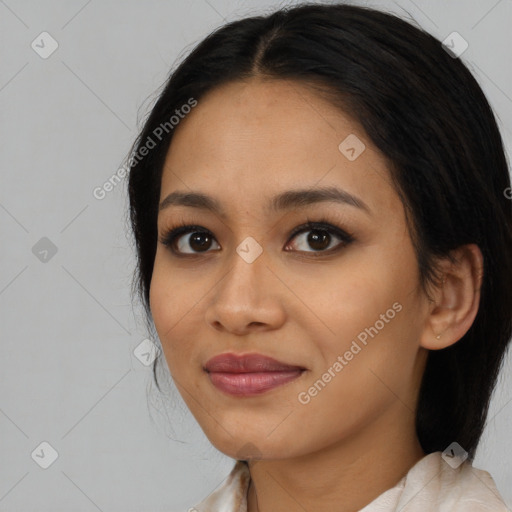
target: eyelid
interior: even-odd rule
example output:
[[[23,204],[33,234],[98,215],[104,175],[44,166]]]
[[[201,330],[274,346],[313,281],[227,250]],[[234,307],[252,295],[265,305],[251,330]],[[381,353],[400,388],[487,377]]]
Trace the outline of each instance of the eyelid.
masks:
[[[195,233],[206,233],[216,240],[215,237],[211,231],[199,225],[183,223],[185,224],[178,224],[173,227],[166,229],[163,234],[159,239],[159,242],[170,248],[172,252],[178,256],[185,254],[189,256],[205,254],[212,251],[206,251],[203,253],[180,253],[174,249],[174,245],[181,236],[183,235]]]
[[[312,230],[324,230],[330,233],[333,233],[340,238],[347,241],[352,241],[354,237],[352,234],[345,229],[332,224],[331,222],[325,219],[321,219],[314,221],[308,219],[306,222],[297,227],[291,232],[290,236],[289,241],[294,238],[299,234]]]
[[[340,240],[340,242],[329,249],[317,251],[291,251],[296,252],[303,257],[314,257],[312,258],[331,255],[340,251],[356,240],[353,234],[347,230],[335,225],[329,220],[322,217],[321,219],[314,221],[308,219],[306,223],[302,224],[293,230],[289,238],[285,248],[289,246],[291,241],[299,235],[313,230],[324,231],[334,236]]]

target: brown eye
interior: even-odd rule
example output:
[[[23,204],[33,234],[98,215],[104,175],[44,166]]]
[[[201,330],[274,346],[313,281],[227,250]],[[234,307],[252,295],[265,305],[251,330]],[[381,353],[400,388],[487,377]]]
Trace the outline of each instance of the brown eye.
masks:
[[[179,251],[182,252],[187,253],[185,249],[188,243],[191,248],[193,252],[205,252],[211,247],[213,238],[208,232],[200,232],[192,232],[188,237],[183,237],[178,242]]]
[[[302,252],[327,252],[334,247],[331,244],[336,238],[342,241],[334,246],[337,247],[350,243],[354,239],[349,235],[338,228],[327,224],[308,223],[306,226],[294,232],[292,239],[297,238],[302,242],[303,248],[296,249]],[[308,250],[308,247],[312,249],[312,251]],[[290,243],[286,246],[289,247]]]
[[[159,241],[163,244],[170,247],[172,251],[178,254],[195,254],[208,251],[212,245],[214,238],[210,232],[198,226],[184,225],[171,230]],[[192,250],[186,250],[188,245]]]

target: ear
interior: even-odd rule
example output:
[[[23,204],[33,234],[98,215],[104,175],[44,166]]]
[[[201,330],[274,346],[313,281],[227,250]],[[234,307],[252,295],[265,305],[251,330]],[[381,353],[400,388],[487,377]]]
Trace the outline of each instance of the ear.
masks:
[[[426,349],[437,350],[445,348],[452,345],[462,338],[472,325],[478,311],[480,300],[480,292],[483,274],[483,256],[477,244],[469,244],[457,248],[452,253],[455,263],[447,259],[441,262],[441,267],[443,271],[443,281],[434,290],[425,322],[425,327],[421,336],[420,345]]]

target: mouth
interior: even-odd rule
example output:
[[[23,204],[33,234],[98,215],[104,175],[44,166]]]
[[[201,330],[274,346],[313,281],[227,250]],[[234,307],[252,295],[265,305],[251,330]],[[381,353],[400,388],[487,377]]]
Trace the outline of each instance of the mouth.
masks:
[[[210,359],[203,368],[208,375],[212,384],[221,391],[227,394],[237,396],[251,396],[261,394],[298,378],[305,372],[306,368],[296,365],[291,365],[260,354],[237,355],[232,353],[224,353]]]

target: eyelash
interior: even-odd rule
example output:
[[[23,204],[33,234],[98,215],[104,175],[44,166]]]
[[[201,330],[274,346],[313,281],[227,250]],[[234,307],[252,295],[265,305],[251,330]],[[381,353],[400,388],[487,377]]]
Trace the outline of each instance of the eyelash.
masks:
[[[287,244],[299,234],[313,230],[324,231],[341,239],[341,242],[333,248],[322,251],[297,251],[304,253],[316,255],[320,256],[324,254],[330,254],[352,243],[355,239],[352,233],[331,224],[327,219],[322,217],[316,221],[312,221],[308,218],[306,223],[294,229],[290,235]],[[159,242],[170,249],[176,256],[185,258],[197,256],[211,251],[198,252],[194,253],[182,253],[176,250],[174,246],[175,242],[181,235],[195,233],[204,233],[209,235],[214,239],[213,233],[206,229],[200,226],[186,223],[182,219],[164,232],[163,236],[159,238]]]

